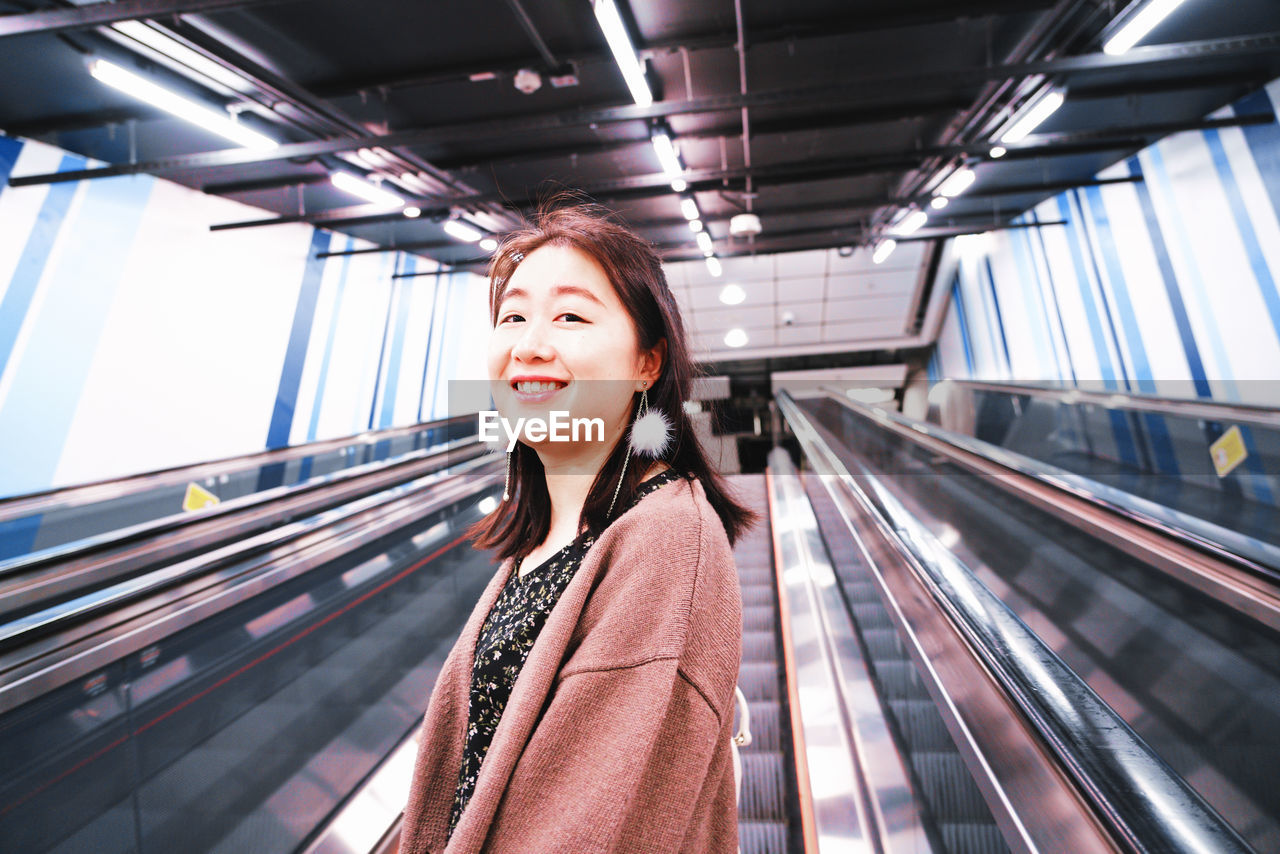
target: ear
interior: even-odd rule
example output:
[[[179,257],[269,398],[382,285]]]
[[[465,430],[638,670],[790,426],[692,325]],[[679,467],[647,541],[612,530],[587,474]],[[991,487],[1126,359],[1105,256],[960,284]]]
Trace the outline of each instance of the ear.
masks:
[[[667,340],[662,337],[654,347],[642,356],[639,378],[648,382],[651,387],[660,375],[665,361],[667,349]]]

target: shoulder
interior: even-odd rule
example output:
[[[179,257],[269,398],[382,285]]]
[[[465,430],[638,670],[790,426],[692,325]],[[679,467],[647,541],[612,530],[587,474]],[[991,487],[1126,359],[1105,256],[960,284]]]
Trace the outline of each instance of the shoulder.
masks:
[[[578,626],[580,646],[577,666],[586,669],[633,665],[657,658],[676,658],[700,670],[691,660],[702,657],[696,647],[712,641],[726,646],[725,656],[740,652],[741,605],[735,565],[724,528],[698,480],[682,480],[665,485],[645,497],[613,524],[597,544],[599,569],[595,585]]]

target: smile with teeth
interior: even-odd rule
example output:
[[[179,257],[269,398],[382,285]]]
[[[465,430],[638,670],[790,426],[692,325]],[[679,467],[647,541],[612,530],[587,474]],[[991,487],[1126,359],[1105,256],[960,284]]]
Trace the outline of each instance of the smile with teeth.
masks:
[[[565,387],[568,383],[552,381],[541,381],[537,382],[527,381],[523,381],[513,384],[518,391],[526,393],[537,393],[556,390]]]

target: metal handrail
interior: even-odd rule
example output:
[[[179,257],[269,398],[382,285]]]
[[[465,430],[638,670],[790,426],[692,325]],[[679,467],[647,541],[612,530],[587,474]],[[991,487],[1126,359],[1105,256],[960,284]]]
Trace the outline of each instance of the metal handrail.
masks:
[[[495,471],[496,458],[480,456],[461,466],[464,473],[433,473],[347,507],[326,512],[320,518],[298,522],[264,534],[258,542],[241,543],[170,566],[120,586],[109,601],[75,601],[59,605],[25,623],[0,628],[18,648],[0,657],[0,714],[8,710],[258,595],[416,520],[496,487],[502,481]],[[57,636],[24,642],[24,634],[47,631],[49,626],[59,626]],[[106,611],[85,623],[89,611]]]
[[[840,459],[833,454],[788,393],[780,391],[777,404],[812,459],[838,477],[848,491],[866,496],[879,516],[885,538],[918,566],[933,598],[942,605],[949,619],[959,626],[1002,689],[1012,698],[1027,722],[1049,746],[1063,770],[1121,847],[1143,851],[1194,852],[1249,852],[1249,845],[1179,776],[1070,668],[886,489],[875,474],[862,466],[856,479]]]
[[[469,419],[475,423],[475,412],[412,425],[377,431],[369,431],[344,437],[193,464],[162,469],[127,476],[15,496],[0,498],[0,521],[49,511],[53,507],[67,507],[82,506],[163,486],[202,480],[247,468],[278,463],[284,463],[344,447],[359,445],[372,445],[402,436],[464,422]]]
[[[1280,410],[1259,405],[1186,398],[1173,398],[1141,393],[1114,391],[1101,392],[1075,388],[1068,389],[1034,384],[961,379],[948,379],[941,382],[969,388],[1008,394],[1021,394],[1054,400],[1070,405],[1089,403],[1108,409],[1127,409],[1210,421],[1247,423],[1280,430]]]
[[[1280,580],[1280,546],[1257,539],[1199,517],[971,436],[950,431],[931,423],[915,421],[895,412],[863,405],[834,390],[826,390],[826,394],[843,406],[865,417],[924,435],[981,457],[1013,471],[1067,492],[1209,553],[1216,558],[1273,581]]]

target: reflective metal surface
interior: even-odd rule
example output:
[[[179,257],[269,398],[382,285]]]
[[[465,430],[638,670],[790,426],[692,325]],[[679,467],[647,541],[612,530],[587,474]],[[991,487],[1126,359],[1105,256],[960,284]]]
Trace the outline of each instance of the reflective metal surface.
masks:
[[[791,621],[800,704],[793,712],[801,717],[819,849],[839,851],[933,851],[921,821],[909,775],[889,731],[877,693],[869,675],[809,501],[785,452],[776,449],[770,456],[770,486],[775,510],[774,535]]]
[[[817,452],[850,492],[860,494],[866,488],[866,503],[880,515],[900,549],[910,555],[931,594],[970,641],[970,645],[1017,706],[1023,718],[1044,740],[1080,793],[1091,803],[1098,821],[1108,827],[1117,845],[1145,850],[1180,851],[1248,851],[1248,846],[1182,779],[1175,774],[1055,654],[928,531],[866,467],[860,467],[856,479],[834,454]],[[804,445],[822,445],[809,420],[785,393],[778,402]],[[1037,817],[1024,813],[1019,816],[1024,825]]]

